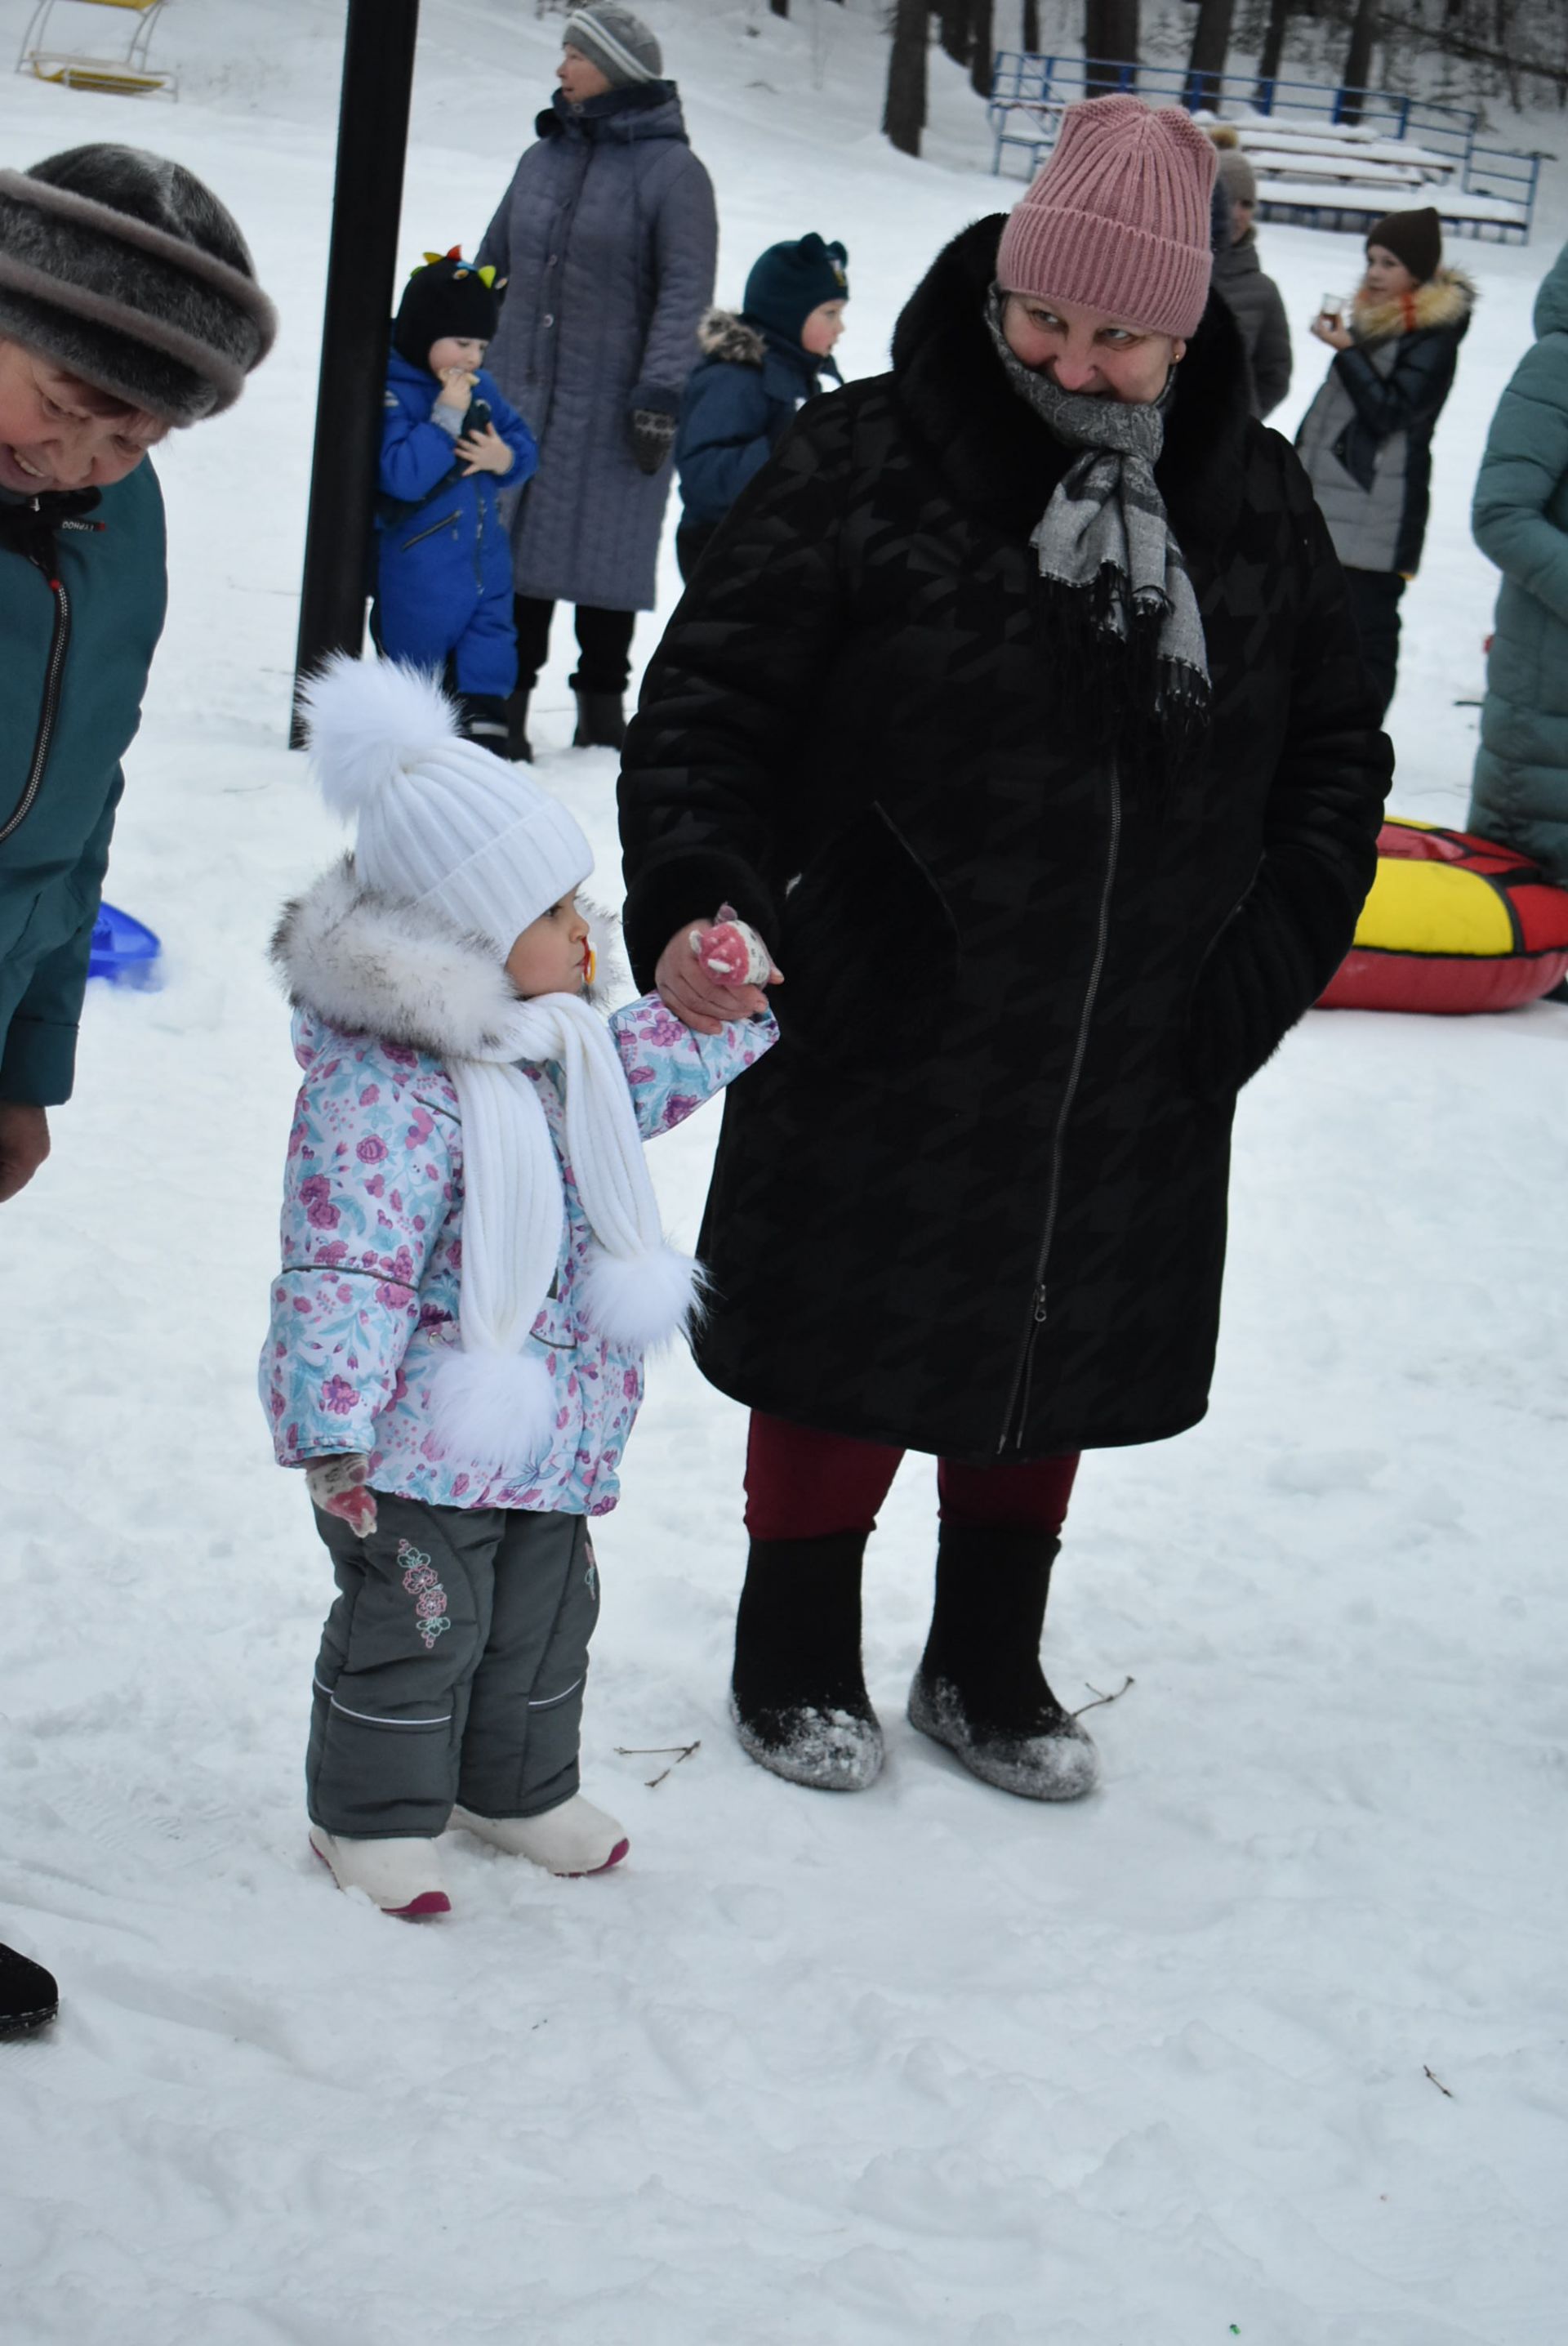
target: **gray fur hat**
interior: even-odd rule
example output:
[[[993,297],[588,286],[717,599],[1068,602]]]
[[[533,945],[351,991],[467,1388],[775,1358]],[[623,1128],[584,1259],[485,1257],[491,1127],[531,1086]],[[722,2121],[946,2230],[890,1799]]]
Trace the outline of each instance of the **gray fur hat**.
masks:
[[[572,46],[604,73],[613,87],[656,81],[663,76],[662,53],[657,38],[640,18],[616,0],[594,0],[594,5],[574,9],[567,18],[562,36],[564,45]]]
[[[145,151],[108,143],[67,149],[22,172],[0,169],[0,334],[41,352],[109,393],[179,426],[232,406],[249,373],[270,350],[278,323],[272,305],[259,287],[250,253],[232,216],[206,186],[177,162]]]

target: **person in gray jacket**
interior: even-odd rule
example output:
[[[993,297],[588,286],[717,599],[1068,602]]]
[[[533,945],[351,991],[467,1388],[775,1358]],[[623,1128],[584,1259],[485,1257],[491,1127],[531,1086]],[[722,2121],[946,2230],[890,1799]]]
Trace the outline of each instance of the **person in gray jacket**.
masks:
[[[1236,134],[1227,124],[1210,133],[1219,151],[1219,186],[1223,193],[1228,240],[1215,250],[1212,283],[1225,300],[1239,325],[1250,371],[1252,413],[1261,420],[1268,417],[1288,395],[1293,371],[1293,354],[1284,302],[1276,281],[1261,270],[1255,224],[1257,193],[1254,167],[1238,145],[1223,141],[1218,132],[1229,130],[1232,142]]]
[[[712,299],[717,253],[717,216],[709,176],[689,148],[676,85],[663,78],[660,46],[647,26],[615,0],[599,0],[567,15],[558,90],[484,235],[476,258],[508,285],[487,365],[539,443],[539,473],[518,500],[512,521],[519,682],[509,706],[511,755],[528,759],[527,701],[547,652],[553,606],[561,599],[577,607],[576,746],[620,746],[636,612],[654,607],[657,556],[672,471],[670,458],[685,380],[697,359],[697,326]]]
[[[1539,861],[1555,884],[1568,888],[1568,249],[1565,245],[1540,288],[1534,309],[1535,343],[1518,364],[1493,417],[1472,503],[1472,531],[1479,547],[1502,571],[1467,828]]]
[[[1429,509],[1431,435],[1454,379],[1460,345],[1470,324],[1476,288],[1460,270],[1442,266],[1440,216],[1431,207],[1386,216],[1367,235],[1367,269],[1348,321],[1325,311],[1313,321],[1311,332],[1336,352],[1327,378],[1300,424],[1297,444],[1345,573],[1366,668],[1380,695],[1380,721],[1396,688],[1401,592],[1419,566]]]

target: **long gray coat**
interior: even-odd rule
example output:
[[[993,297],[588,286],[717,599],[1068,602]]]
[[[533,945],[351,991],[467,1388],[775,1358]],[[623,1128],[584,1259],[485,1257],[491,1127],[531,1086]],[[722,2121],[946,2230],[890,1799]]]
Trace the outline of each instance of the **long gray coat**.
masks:
[[[538,141],[524,152],[478,251],[508,282],[499,326],[485,363],[540,444],[539,473],[520,496],[512,522],[514,590],[524,596],[624,611],[654,607],[656,560],[672,468],[644,475],[633,456],[629,418],[636,406],[677,414],[686,377],[697,358],[697,326],[713,294],[718,225],[710,180],[689,148],[675,86],[662,82],[610,91],[573,109],[560,95],[537,119]]]

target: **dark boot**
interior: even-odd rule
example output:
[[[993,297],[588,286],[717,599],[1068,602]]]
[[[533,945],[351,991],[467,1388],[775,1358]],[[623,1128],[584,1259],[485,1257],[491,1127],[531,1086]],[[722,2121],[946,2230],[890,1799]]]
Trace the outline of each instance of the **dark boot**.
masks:
[[[860,1658],[860,1576],[867,1535],[857,1532],[795,1541],[752,1542],[738,1613],[731,1711],[742,1748],[759,1763],[791,1781],[820,1789],[850,1791],[868,1788],[881,1768],[883,1738],[865,1688]]]
[[[490,750],[499,758],[507,756],[508,714],[506,702],[499,696],[463,693],[458,697],[462,737]]]
[[[532,688],[532,685],[517,688],[504,703],[507,728],[506,756],[513,762],[533,762],[533,751],[527,730],[528,709]]]
[[[0,2038],[14,2036],[37,2029],[56,2018],[59,1993],[54,1977],[43,1967],[5,1946],[0,1944]]]
[[[607,747],[617,750],[623,746],[626,729],[623,695],[619,692],[596,691],[580,687],[574,679],[573,688],[577,704],[578,717],[573,747]]]
[[[1098,1775],[1097,1753],[1088,1734],[1061,1707],[1040,1669],[1039,1651],[1051,1571],[1060,1543],[1040,1532],[942,1525],[939,1540],[935,1605],[926,1649],[911,1690],[907,1715],[917,1729],[950,1749],[964,1766],[983,1780],[1023,1798],[1054,1800],[1074,1799],[1093,1789]]]

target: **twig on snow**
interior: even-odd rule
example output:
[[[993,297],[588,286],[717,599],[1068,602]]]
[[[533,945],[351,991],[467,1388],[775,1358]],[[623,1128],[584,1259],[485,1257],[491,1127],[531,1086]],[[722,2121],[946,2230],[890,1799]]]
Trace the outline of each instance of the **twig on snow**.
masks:
[[[647,1783],[647,1789],[655,1789],[671,1774],[674,1769],[700,1749],[700,1738],[687,1745],[666,1747],[614,1747],[617,1756],[663,1756],[669,1753],[676,1754],[669,1766]]]
[[[1092,1683],[1084,1681],[1097,1699],[1068,1714],[1074,1719],[1082,1716],[1088,1710],[1114,1702],[1121,1698],[1135,1682],[1132,1675],[1125,1677],[1123,1687],[1107,1695],[1093,1688]]]
[[[1447,2098],[1455,2098],[1453,2094],[1434,2073],[1429,2066],[1423,2065],[1424,2074]]]

